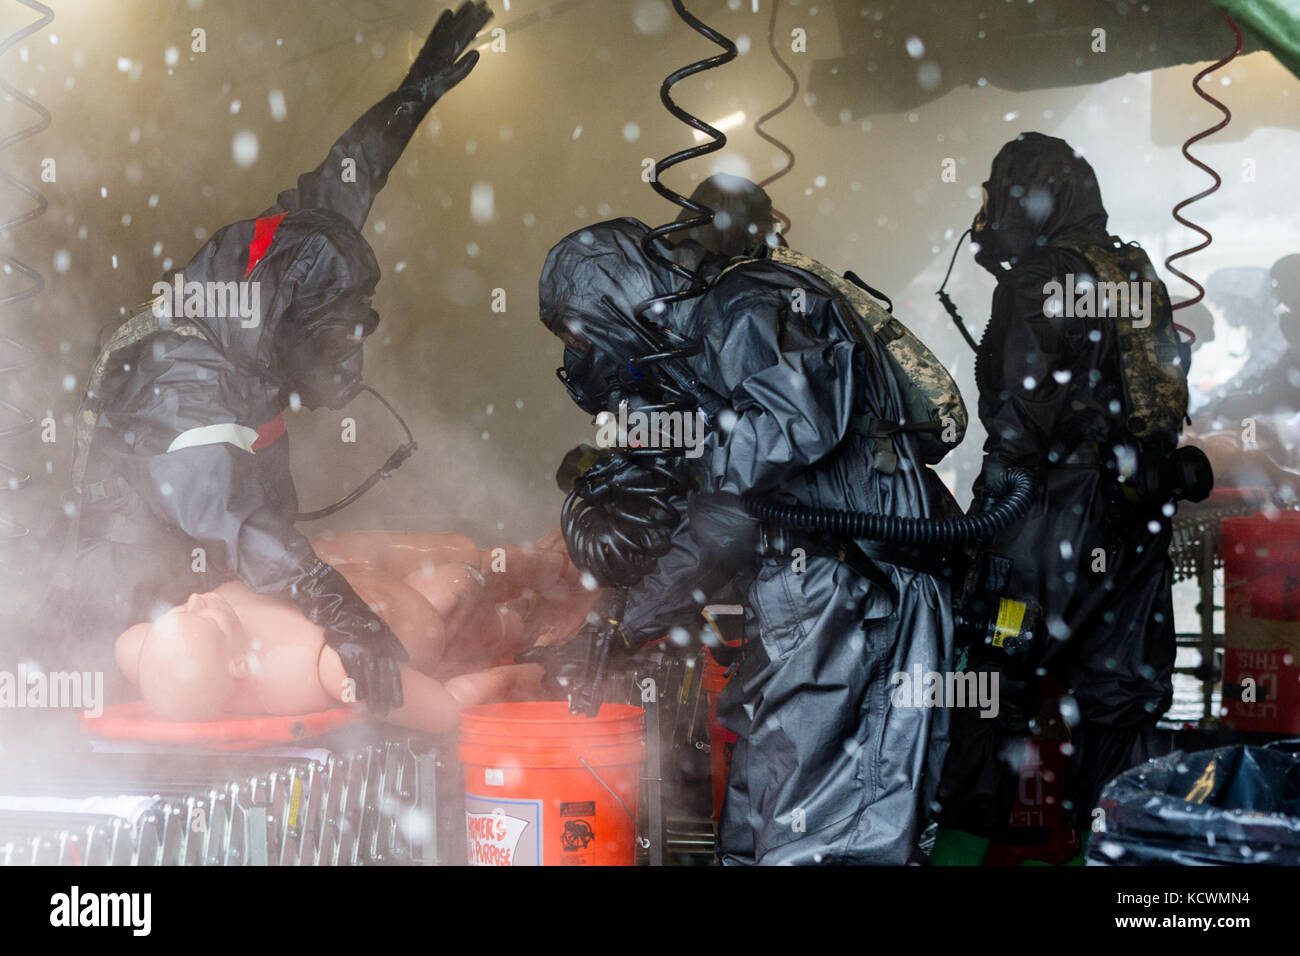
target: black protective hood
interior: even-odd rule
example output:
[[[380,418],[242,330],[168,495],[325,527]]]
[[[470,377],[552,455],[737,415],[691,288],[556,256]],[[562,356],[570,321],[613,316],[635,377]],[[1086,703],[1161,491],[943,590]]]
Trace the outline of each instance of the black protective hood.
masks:
[[[647,353],[647,347],[634,330],[636,309],[648,299],[666,294],[677,288],[677,279],[665,268],[647,257],[640,244],[649,227],[634,218],[621,218],[586,227],[568,235],[550,250],[539,280],[539,312],[544,325],[567,343],[565,367],[571,378],[586,391],[595,406],[610,407],[618,378],[632,374],[627,366],[629,360]],[[689,268],[697,267],[704,252],[689,241],[674,248],[673,259]],[[677,330],[690,305],[674,306],[655,318],[656,323]]]
[[[972,226],[972,240],[980,246],[975,259],[993,274],[1001,274],[1000,262],[1017,263],[1038,247],[1085,239],[1106,238],[1108,217],[1102,202],[1098,182],[1091,166],[1065,140],[1027,131],[1002,147],[993,162],[989,179],[983,184],[987,194],[986,204]]]
[[[254,241],[255,220],[245,220],[220,229],[183,269],[186,282],[258,282],[260,321],[256,327],[244,328],[239,320],[202,316],[202,320],[232,362],[259,370],[270,379],[282,382],[292,361],[325,325],[341,322],[361,326],[364,335],[372,331],[379,320],[370,305],[381,271],[370,244],[346,217],[325,208],[290,211],[280,220],[263,256],[249,272],[250,248]]]

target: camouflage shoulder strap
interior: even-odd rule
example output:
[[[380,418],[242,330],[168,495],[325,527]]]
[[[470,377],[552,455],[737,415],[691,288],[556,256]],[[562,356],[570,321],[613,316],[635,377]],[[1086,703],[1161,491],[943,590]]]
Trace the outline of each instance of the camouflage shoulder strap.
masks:
[[[116,330],[100,351],[92,367],[85,391],[78,408],[75,425],[75,446],[71,481],[72,493],[82,496],[90,447],[100,412],[100,388],[114,355],[119,351],[162,332],[170,332],[185,336],[202,336],[201,331],[192,324],[178,323],[171,319],[166,296],[159,296],[136,307]]]

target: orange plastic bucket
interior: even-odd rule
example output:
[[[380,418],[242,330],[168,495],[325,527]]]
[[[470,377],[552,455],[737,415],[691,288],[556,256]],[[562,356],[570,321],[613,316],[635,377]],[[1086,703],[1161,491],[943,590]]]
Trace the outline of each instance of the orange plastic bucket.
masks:
[[[721,725],[717,718],[717,700],[728,681],[727,668],[716,661],[711,653],[705,652],[701,687],[708,697],[708,726],[710,742],[710,759],[711,765],[713,818],[716,823],[719,819],[726,792],[734,747],[739,736]]]
[[[603,704],[596,718],[570,715],[567,702],[504,702],[461,710],[459,757],[464,770],[469,865],[613,866],[635,864],[637,797],[645,751],[643,711],[634,706]]]

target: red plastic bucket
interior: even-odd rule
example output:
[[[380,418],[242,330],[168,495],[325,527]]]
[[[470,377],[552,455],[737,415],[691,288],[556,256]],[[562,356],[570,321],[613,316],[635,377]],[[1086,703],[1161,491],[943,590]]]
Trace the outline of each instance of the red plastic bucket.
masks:
[[[1062,740],[1036,737],[1026,739],[1019,775],[1017,791],[1008,823],[988,851],[984,861],[984,866],[1017,866],[1031,860],[1056,865],[1063,864],[1079,854],[1082,845],[1068,823],[1064,810],[1065,784],[1070,757],[1064,750]]]
[[[1236,730],[1300,733],[1300,514],[1285,512],[1273,519],[1260,515],[1223,519],[1221,536],[1225,570],[1225,638],[1223,695],[1226,724]]]
[[[461,710],[459,754],[465,777],[468,862],[472,865],[565,865],[588,866],[634,865],[636,860],[636,815],[641,766],[645,756],[643,710],[634,706],[604,704],[596,718],[570,715],[566,702],[505,702]]]
[[[716,661],[711,653],[705,652],[701,686],[708,698],[708,724],[710,744],[713,820],[718,822],[726,791],[734,747],[738,737],[719,723],[716,714],[718,697],[728,681],[727,668]]]

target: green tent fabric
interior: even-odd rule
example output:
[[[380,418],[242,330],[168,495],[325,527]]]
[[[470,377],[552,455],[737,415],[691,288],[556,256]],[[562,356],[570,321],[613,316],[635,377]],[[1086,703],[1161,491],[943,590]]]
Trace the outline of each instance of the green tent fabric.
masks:
[[[1232,16],[1239,26],[1247,26],[1254,32],[1271,52],[1294,74],[1300,77],[1300,0],[1213,0],[1217,5]]]

